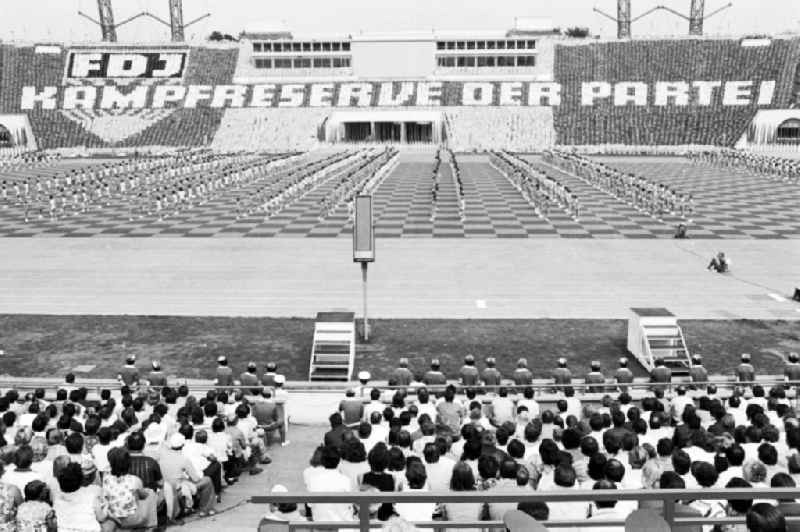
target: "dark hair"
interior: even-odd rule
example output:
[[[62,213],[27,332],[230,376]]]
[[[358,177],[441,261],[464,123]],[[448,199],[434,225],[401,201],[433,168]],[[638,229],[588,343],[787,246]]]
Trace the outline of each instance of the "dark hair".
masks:
[[[366,461],[366,452],[363,443],[357,439],[352,439],[344,444],[342,454],[342,459],[352,463],[358,463]]]
[[[608,460],[604,454],[598,452],[590,457],[587,469],[588,474],[590,478],[597,481],[605,478],[605,465]]]
[[[730,466],[740,466],[743,464],[745,457],[745,452],[743,447],[739,445],[734,445],[725,450],[725,454],[727,459]]]
[[[385,444],[381,442],[379,442],[372,448],[368,454],[368,462],[372,472],[378,473],[385,471],[388,465],[388,450]]]
[[[70,462],[62,467],[60,471],[57,474],[57,478],[61,491],[68,493],[72,493],[78,490],[82,486],[83,476],[80,463]]]
[[[106,426],[100,428],[97,433],[98,442],[103,445],[109,445],[112,438],[112,432],[110,427]]]
[[[14,454],[14,463],[17,469],[29,469],[32,463],[34,455],[32,447],[29,445],[20,445]]]
[[[581,440],[579,432],[577,430],[570,428],[563,430],[561,437],[561,441],[564,449],[568,450],[573,449],[577,449],[581,444]]]
[[[111,473],[112,475],[117,477],[125,475],[129,473],[131,464],[129,451],[123,447],[115,447],[108,451],[107,455]]]
[[[604,474],[607,480],[616,483],[620,483],[625,475],[625,468],[623,464],[618,460],[613,458],[606,461],[604,468]]]
[[[673,452],[671,460],[674,470],[678,475],[684,475],[690,472],[691,464],[691,459],[687,453],[679,449]]]
[[[341,415],[337,412],[334,413],[329,416],[329,420],[331,427],[336,427],[343,424],[343,420]]]
[[[472,468],[469,465],[462,461],[457,463],[454,467],[451,477],[450,485],[450,489],[454,491],[472,491],[476,489],[475,484],[475,480]]]
[[[750,532],[785,532],[786,528],[786,523],[782,512],[776,507],[768,503],[759,503],[752,506],[746,515],[746,524]]]
[[[532,517],[537,521],[547,521],[549,517],[549,508],[546,503],[538,501],[533,502],[521,502],[517,504],[517,509]]]
[[[562,487],[571,487],[575,484],[576,476],[574,469],[571,465],[564,464],[560,464],[555,468],[554,475],[554,480],[556,485]]]
[[[500,477],[506,479],[517,479],[517,472],[520,467],[515,461],[511,460],[504,460],[500,465]]]
[[[64,444],[66,448],[68,453],[73,454],[77,454],[83,451],[84,444],[84,440],[83,436],[79,433],[73,432],[66,437]]]
[[[685,483],[679,474],[674,471],[664,471],[659,480],[659,489],[685,489]]]
[[[496,479],[499,468],[499,464],[496,458],[491,455],[481,455],[478,460],[478,471],[482,479],[488,480],[491,479]]]
[[[126,440],[126,444],[129,451],[136,452],[142,451],[146,443],[144,435],[141,431],[135,431],[128,436]]]
[[[773,466],[777,464],[778,456],[776,448],[772,445],[768,443],[762,443],[758,448],[758,459],[762,462],[767,466]]]
[[[32,480],[25,485],[24,491],[25,501],[41,501],[46,500],[48,492],[48,487],[45,482],[38,480]]]
[[[703,461],[699,461],[694,463],[693,463],[691,468],[692,474],[702,488],[710,488],[718,481],[718,474],[716,468],[710,463]]]
[[[601,480],[596,482],[593,486],[593,490],[613,490],[617,489],[615,484],[609,480]],[[595,505],[599,508],[612,508],[616,505],[617,501],[613,500],[606,501],[595,501]]]
[[[525,451],[525,447],[523,443],[516,439],[512,439],[507,446],[507,451],[509,455],[513,458],[518,459],[523,459]]]
[[[394,446],[388,449],[388,469],[391,471],[402,471],[405,467],[406,461],[405,456],[403,452],[399,447]]]
[[[729,499],[728,503],[733,510],[739,514],[744,514],[749,510],[752,505],[753,501],[752,499]],[[750,488],[752,487],[750,483],[739,477],[733,477],[728,482],[724,488]]]
[[[409,489],[420,489],[424,487],[427,480],[427,476],[425,467],[420,461],[410,461],[407,466],[405,476],[408,482]]]
[[[321,461],[322,465],[325,469],[335,469],[338,467],[340,460],[340,455],[339,450],[334,446],[330,445],[324,447],[322,451]]]

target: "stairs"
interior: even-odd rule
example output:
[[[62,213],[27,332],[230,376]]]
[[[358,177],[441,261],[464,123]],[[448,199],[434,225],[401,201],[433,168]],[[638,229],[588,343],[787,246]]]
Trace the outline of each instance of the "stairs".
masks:
[[[627,347],[629,352],[634,355],[647,371],[652,371],[655,366],[656,360],[661,359],[672,371],[673,375],[686,375],[691,365],[690,356],[682,330],[678,324],[676,316],[664,308],[648,307],[646,308],[632,308],[628,324],[628,338]]]
[[[354,312],[319,312],[316,319],[309,370],[309,381],[349,381],[353,370],[355,351],[355,331]]]

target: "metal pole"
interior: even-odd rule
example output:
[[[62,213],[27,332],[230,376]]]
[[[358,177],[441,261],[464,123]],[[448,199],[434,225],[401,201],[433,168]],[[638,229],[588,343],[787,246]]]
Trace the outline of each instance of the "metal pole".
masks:
[[[369,336],[368,309],[367,302],[367,280],[368,262],[361,262],[362,282],[363,310],[363,330],[364,340],[368,342]]]

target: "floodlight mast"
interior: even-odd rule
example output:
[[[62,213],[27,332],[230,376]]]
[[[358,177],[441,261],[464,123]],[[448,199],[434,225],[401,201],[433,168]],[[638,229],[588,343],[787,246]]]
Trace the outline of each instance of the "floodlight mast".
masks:
[[[143,11],[126,19],[119,23],[114,22],[111,0],[97,0],[100,20],[96,20],[82,11],[78,11],[78,15],[84,17],[100,27],[102,34],[102,40],[106,42],[117,42],[116,29],[140,17],[149,17],[170,28],[173,42],[184,42],[186,28],[210,16],[210,13],[206,13],[187,23],[183,23],[182,0],[169,0],[170,20],[169,22],[147,11]]]

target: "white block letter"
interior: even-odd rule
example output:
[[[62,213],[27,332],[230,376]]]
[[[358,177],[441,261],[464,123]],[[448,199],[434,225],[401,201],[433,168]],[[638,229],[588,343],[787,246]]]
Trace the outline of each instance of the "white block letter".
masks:
[[[581,103],[585,106],[590,106],[594,105],[594,101],[599,98],[608,98],[611,94],[611,84],[606,82],[583,82],[581,90]]]

